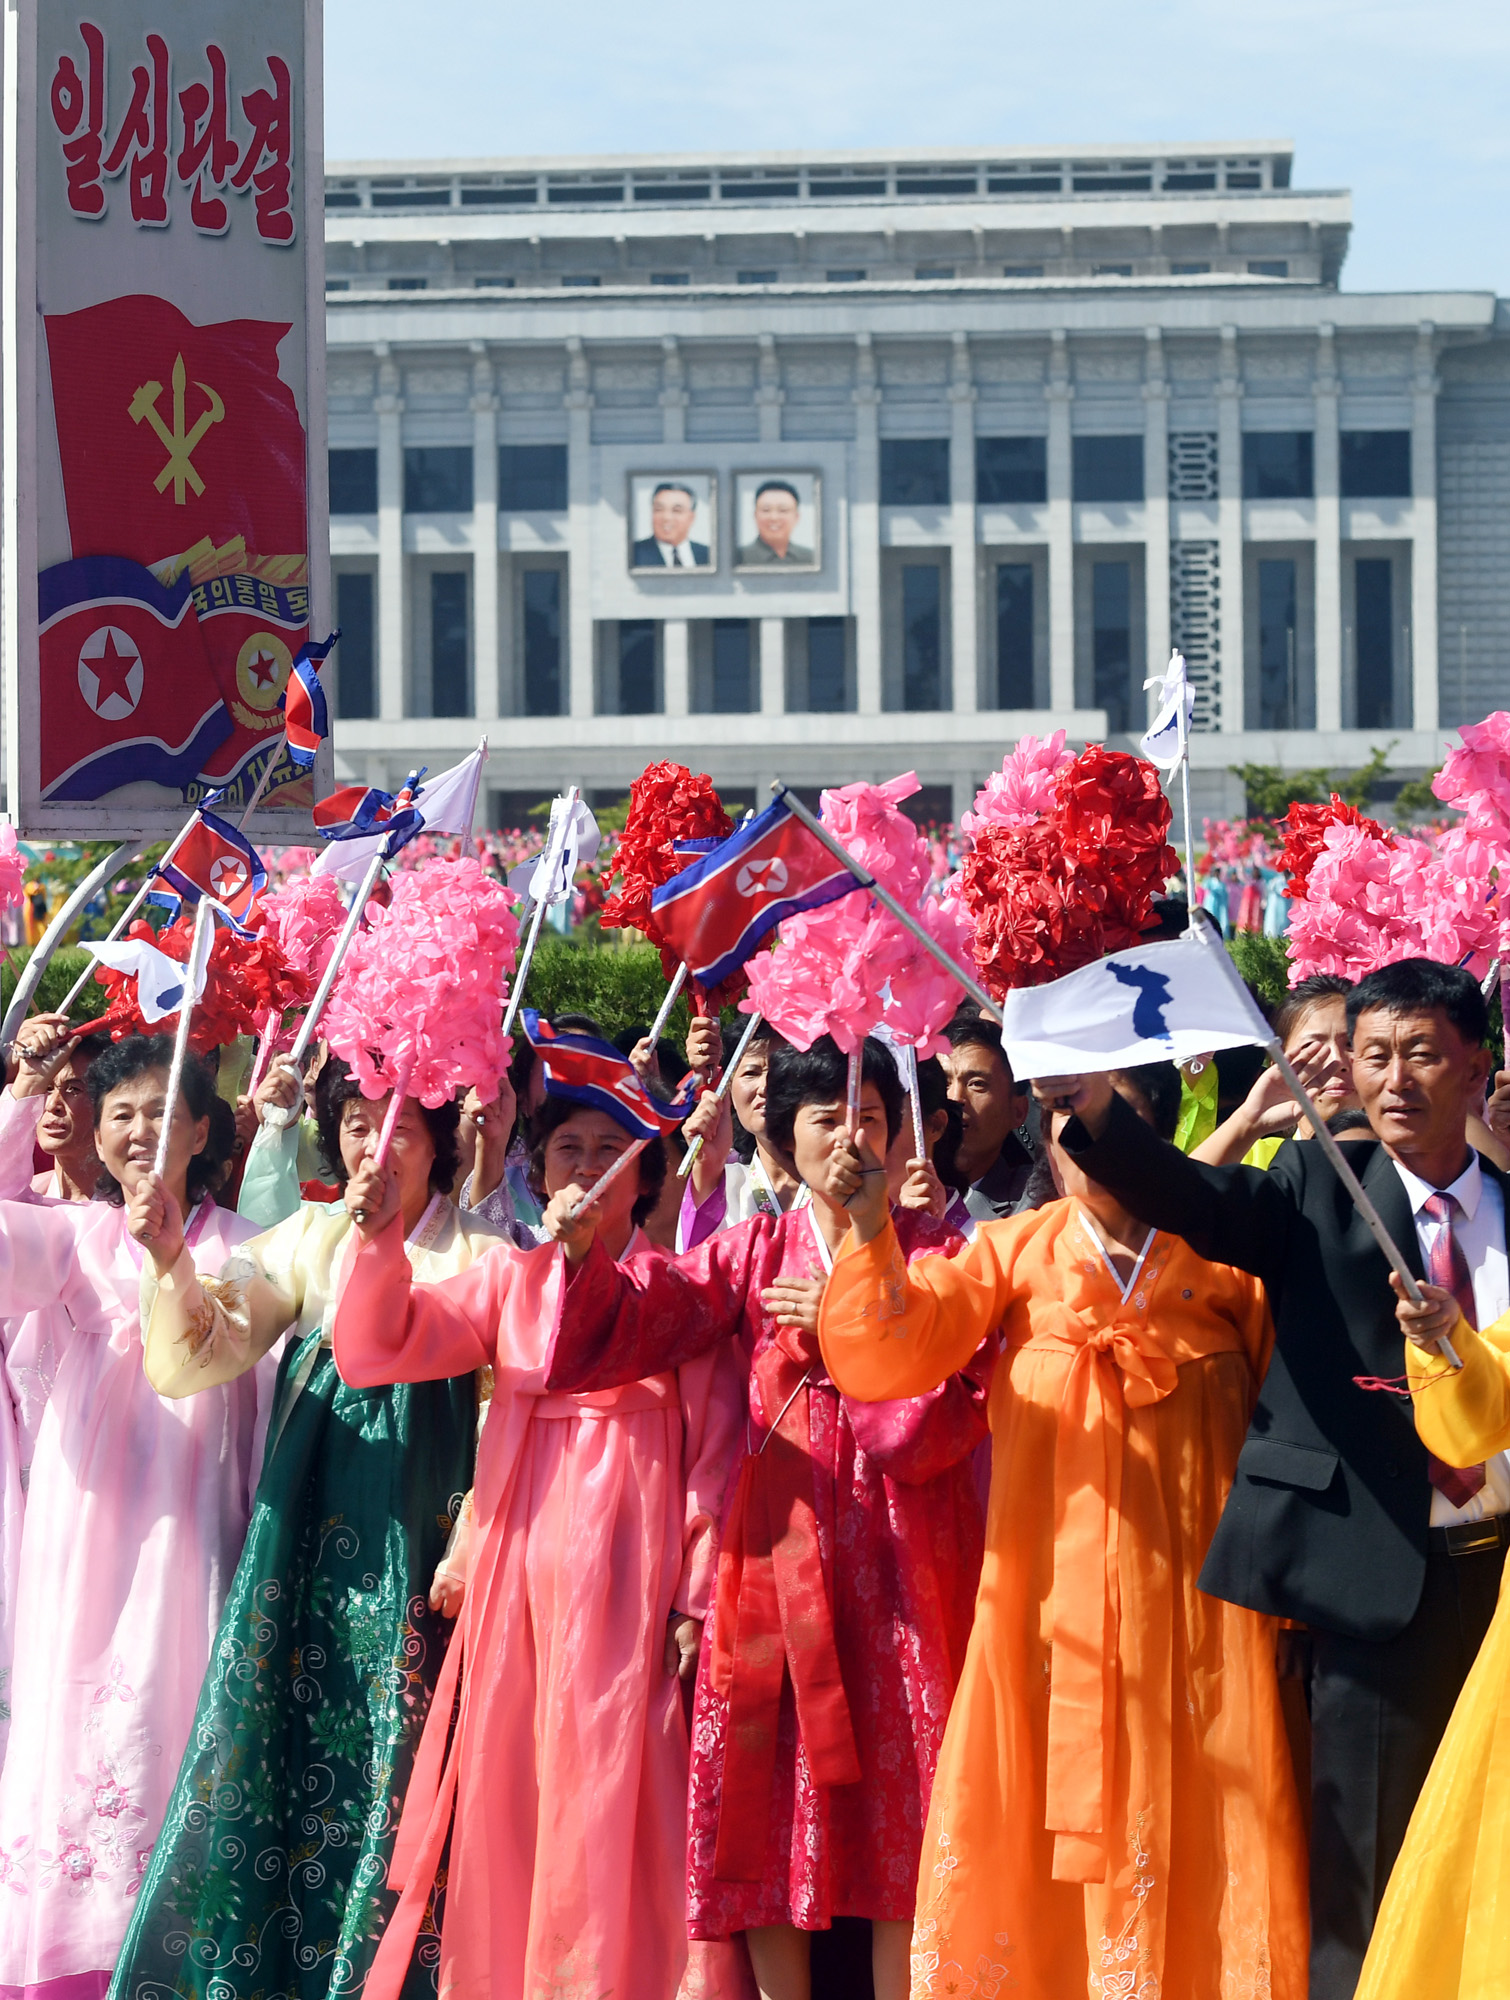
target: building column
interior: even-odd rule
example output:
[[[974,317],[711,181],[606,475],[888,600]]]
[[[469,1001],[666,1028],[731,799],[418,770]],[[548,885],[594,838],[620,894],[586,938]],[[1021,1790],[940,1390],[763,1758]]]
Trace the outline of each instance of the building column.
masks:
[[[386,342],[378,346],[378,394],[373,403],[378,422],[378,615],[377,622],[378,714],[383,721],[400,721],[406,713],[407,615],[406,564],[403,543],[403,456],[401,426],[403,407],[401,372]]]
[[[1242,387],[1235,325],[1221,329],[1221,355],[1218,388],[1218,540],[1220,608],[1219,660],[1221,692],[1221,732],[1238,733],[1245,728],[1245,644],[1243,566],[1244,562],[1241,411]]]
[[[661,626],[663,691],[662,713],[668,717],[684,717],[690,713],[690,622],[683,618],[664,619]]]
[[[785,619],[778,617],[765,617],[758,621],[759,659],[759,713],[764,716],[776,716],[785,713]]]
[[[1413,712],[1408,726],[1420,731],[1436,731],[1440,725],[1436,413],[1439,382],[1435,374],[1436,346],[1435,327],[1424,321],[1418,329],[1413,395],[1411,465],[1414,525],[1412,533],[1412,588],[1410,630]]]
[[[592,520],[591,462],[591,413],[593,404],[590,370],[579,336],[567,339],[567,388],[564,399],[568,420],[568,648],[569,714],[574,720],[592,717],[595,693],[593,608],[590,555]]]
[[[880,714],[882,707],[882,648],[878,414],[880,398],[874,352],[868,332],[857,335],[856,385],[853,396],[856,412],[854,479],[850,502],[850,570],[856,641],[857,707],[859,714]]]
[[[954,334],[949,398],[951,409],[951,443],[950,448],[951,704],[954,713],[974,714],[980,705],[979,612],[976,513],[975,406],[977,393],[973,385],[968,337],[961,331]]]
[[[1048,404],[1048,432],[1046,462],[1048,529],[1050,707],[1063,715],[1075,709],[1074,564],[1071,421],[1072,396],[1067,333],[1058,328],[1052,333],[1049,374],[1045,392]]]
[[[1339,397],[1334,326],[1324,322],[1319,328],[1314,390],[1315,624],[1315,720],[1318,731],[1338,731],[1344,726],[1344,665],[1341,558]],[[1356,719],[1356,689],[1346,704],[1349,722]]]
[[[474,505],[472,519],[473,588],[473,679],[474,713],[479,720],[495,719],[505,712],[500,685],[497,400],[494,389],[492,364],[483,341],[471,342],[474,428],[473,459]]]
[[[780,365],[773,335],[763,332],[759,337],[758,382],[756,394],[760,441],[764,443],[780,442],[782,433],[781,409],[784,402],[784,393],[781,387]]]
[[[1148,677],[1163,672],[1171,652],[1170,515],[1168,484],[1168,413],[1169,393],[1161,331],[1157,326],[1145,329],[1146,343],[1144,461],[1145,508],[1146,512],[1145,581],[1146,667]],[[1148,691],[1150,721],[1153,717],[1156,688]]]
[[[690,398],[685,386],[685,369],[676,338],[670,335],[663,337],[663,388],[659,399],[663,412],[663,441],[668,444],[685,443],[686,411]]]

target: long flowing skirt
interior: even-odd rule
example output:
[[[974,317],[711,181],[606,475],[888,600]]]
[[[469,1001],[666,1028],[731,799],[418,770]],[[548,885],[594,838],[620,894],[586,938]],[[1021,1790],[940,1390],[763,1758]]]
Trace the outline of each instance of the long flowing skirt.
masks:
[[[314,2000],[360,1993],[395,1896],[387,1889],[388,1861],[411,1765],[451,1628],[427,1606],[427,1589],[473,1469],[477,1403],[473,1378],[361,1391],[346,1386],[316,1331],[284,1357],[263,1479],[173,1796],[111,1987],[112,2000],[161,2000],[170,1993],[226,2000]],[[411,1967],[405,2000],[434,1993],[438,1945],[431,1928]]]

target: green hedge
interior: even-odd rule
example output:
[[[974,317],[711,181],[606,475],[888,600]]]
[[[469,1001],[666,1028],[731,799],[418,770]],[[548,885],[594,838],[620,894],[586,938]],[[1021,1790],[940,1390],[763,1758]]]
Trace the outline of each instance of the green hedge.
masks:
[[[43,1012],[55,1009],[84,969],[89,955],[80,947],[68,947],[57,952],[47,966],[41,981],[39,994],[33,1004],[34,1010]],[[19,977],[30,956],[29,948],[19,948],[6,953],[0,961],[0,1013],[8,1007]],[[94,1018],[105,1010],[106,1000],[102,989],[91,979],[69,1012],[75,1023]]]

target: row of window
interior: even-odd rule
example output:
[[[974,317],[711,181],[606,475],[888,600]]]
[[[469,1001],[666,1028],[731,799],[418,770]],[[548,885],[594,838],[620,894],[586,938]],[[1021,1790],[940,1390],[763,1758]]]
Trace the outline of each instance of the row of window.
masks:
[[[1143,502],[1145,495],[1143,436],[1136,434],[1078,435],[1072,439],[1072,491],[1075,501],[1090,503]],[[980,505],[1041,504],[1048,498],[1045,437],[977,437],[974,497]],[[1343,431],[1340,438],[1339,484],[1342,498],[1411,497],[1411,439],[1409,431]],[[1310,498],[1315,494],[1312,432],[1245,432],[1242,443],[1242,491],[1246,499]],[[945,507],[950,501],[950,441],[946,439],[885,439],[880,446],[880,499],[883,506]],[[410,446],[404,450],[404,508],[411,513],[464,513],[473,510],[473,454],[470,446]],[[567,447],[548,444],[500,446],[498,476],[499,507],[506,512],[562,512],[567,507]],[[373,515],[378,510],[377,452],[373,447],[330,450],[330,511],[336,516]]]
[[[327,277],[326,292],[381,289],[396,292],[427,290],[432,281],[424,276]],[[783,281],[782,270],[769,267],[722,273],[715,269],[700,274],[706,282],[728,282],[730,274],[739,285],[773,286]],[[650,271],[643,274],[621,274],[609,283],[648,283],[653,286],[689,286],[694,281],[691,272]],[[1247,259],[1247,275],[1276,279],[1289,277],[1288,259]],[[839,285],[863,283],[873,274],[863,267],[833,267],[822,272],[824,283]],[[960,275],[961,267],[950,264],[916,265],[913,275],[919,281],[952,282]],[[470,281],[490,289],[512,289],[521,283],[535,285],[544,282],[539,276],[523,280],[513,275],[486,275]],[[1043,263],[1007,263],[1001,267],[1002,275],[1010,279],[1042,279],[1047,273]],[[1094,262],[1089,273],[1094,278],[1135,276],[1134,262]],[[563,287],[598,288],[605,282],[600,273],[563,273],[558,280]],[[1169,265],[1169,276],[1209,275],[1213,267],[1209,261],[1175,261]],[[449,290],[466,281],[447,276],[434,279],[437,288]],[[967,266],[963,274],[969,277],[986,277],[986,267]],[[812,283],[817,278],[817,272],[804,271],[795,275]],[[896,280],[895,270],[878,274],[888,282]],[[1148,275],[1162,275],[1150,266]]]

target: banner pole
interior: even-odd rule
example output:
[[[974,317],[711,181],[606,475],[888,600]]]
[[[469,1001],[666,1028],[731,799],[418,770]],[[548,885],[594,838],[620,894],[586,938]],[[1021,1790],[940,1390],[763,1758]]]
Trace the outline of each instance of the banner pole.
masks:
[[[239,823],[239,831],[245,833],[268,787],[273,770],[287,743],[286,729],[271,749],[265,762],[256,787]]]
[[[725,1068],[718,1084],[711,1094],[715,1102],[723,1102],[728,1095],[737,1070],[762,1022],[762,1015],[757,1011],[751,1015],[732,1056]],[[690,1176],[703,1144],[702,1135],[694,1135],[677,1170],[677,1178],[684,1180]]]
[[[213,938],[214,908],[211,898],[202,895],[196,906],[194,924],[186,966],[184,1000],[180,1009],[153,1172],[160,1178],[165,1174],[173,1120],[180,1091],[197,985],[207,956],[206,937]]]
[[[859,886],[869,889],[881,903],[915,938],[953,979],[964,989],[990,1019],[999,1023],[1001,1018],[1000,1006],[973,977],[960,966],[941,945],[928,934],[915,915],[911,913],[855,859],[804,805],[784,782],[778,779],[771,784],[772,793],[784,799],[791,811],[854,876]]]
[[[688,967],[683,961],[669,984],[665,998],[648,1033],[648,1039],[653,1051],[659,1042],[671,1013],[688,977]]]
[[[502,1026],[503,1036],[509,1037],[524,994],[528,973],[532,962],[549,899],[548,895],[536,902],[524,953],[516,969]],[[570,835],[571,818],[580,795],[578,786],[568,787],[560,820],[548,840],[543,860],[548,878]]]
[[[598,1201],[601,1196],[613,1182],[627,1171],[629,1166],[636,1160],[649,1142],[643,1138],[633,1142],[625,1152],[621,1154],[568,1214],[567,1221],[575,1222]]]

